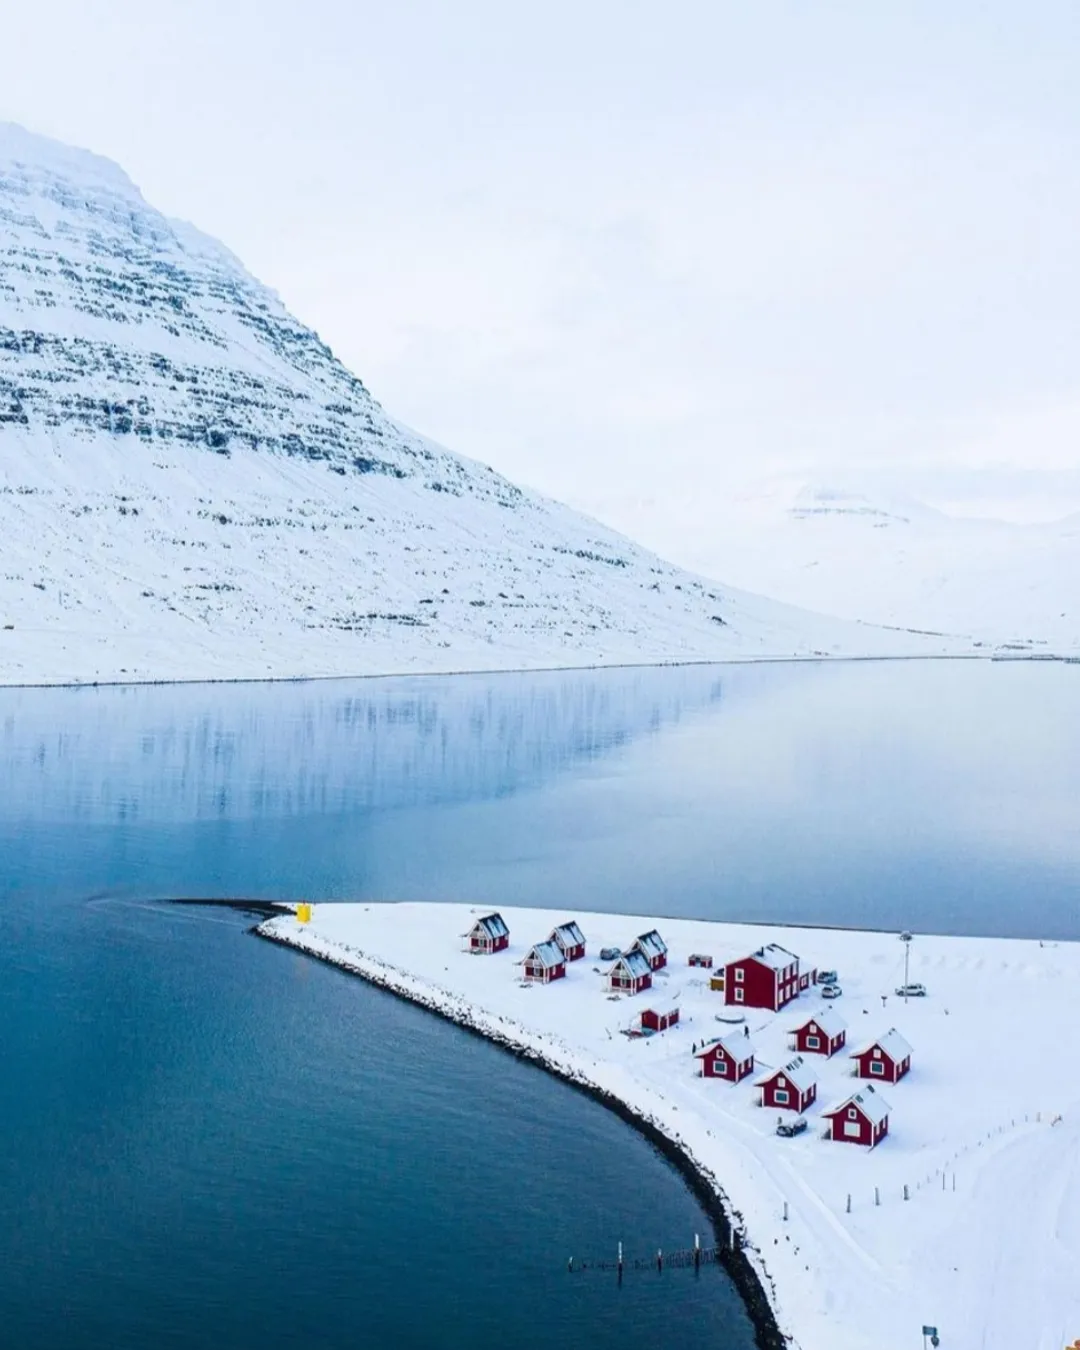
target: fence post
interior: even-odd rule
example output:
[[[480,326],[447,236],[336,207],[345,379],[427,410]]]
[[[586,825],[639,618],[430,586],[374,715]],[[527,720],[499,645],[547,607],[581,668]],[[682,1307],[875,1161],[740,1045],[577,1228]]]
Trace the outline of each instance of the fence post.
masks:
[[[905,1183],[903,1187],[903,1198],[905,1201],[909,1200],[909,1186]]]
[[[851,1212],[851,1197],[850,1192],[847,1196],[846,1205],[846,1212],[849,1213]]]
[[[880,1195],[879,1188],[875,1185],[874,1192],[875,1202],[875,1206],[880,1206]]]
[[[787,1200],[785,1199],[783,1203],[783,1219],[785,1222],[788,1221],[789,1213]]]

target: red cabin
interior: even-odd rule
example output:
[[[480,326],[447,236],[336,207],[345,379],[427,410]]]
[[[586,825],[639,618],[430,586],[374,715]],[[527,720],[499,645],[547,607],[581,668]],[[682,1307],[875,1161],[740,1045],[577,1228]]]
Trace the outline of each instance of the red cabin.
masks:
[[[640,1018],[642,1028],[658,1032],[662,1032],[673,1026],[677,1025],[679,1021],[679,1007],[675,1005],[671,1005],[661,1008],[650,1008],[643,1011]]]
[[[499,913],[493,913],[478,920],[471,930],[463,936],[467,951],[477,954],[491,954],[506,949],[509,945],[509,929]]]
[[[566,967],[562,952],[556,944],[550,940],[533,945],[528,952],[522,962],[525,979],[547,984],[556,979],[565,977]]]
[[[709,969],[713,968],[713,958],[711,955],[699,953],[691,953],[688,959],[688,966]]]
[[[776,944],[768,944],[745,958],[727,964],[725,968],[725,1002],[730,1005],[765,1008],[776,1012],[799,994],[801,980],[798,957]]]
[[[814,1054],[830,1057],[846,1045],[846,1028],[842,1019],[832,1009],[824,1009],[793,1030],[795,1049],[802,1054]]]
[[[668,947],[656,929],[639,936],[629,949],[629,952],[639,952],[643,955],[653,972],[667,966]]]
[[[640,951],[632,950],[621,955],[607,974],[608,987],[613,992],[633,995],[651,987],[652,981],[652,973],[647,960]]]
[[[576,922],[570,921],[559,926],[552,931],[549,940],[557,945],[561,951],[565,961],[571,962],[584,958],[586,954],[586,944],[584,935]]]
[[[761,1088],[761,1106],[770,1108],[793,1111],[800,1114],[816,1100],[817,1090],[816,1075],[812,1067],[798,1055],[781,1068],[773,1071],[756,1080],[755,1086]]]
[[[889,1106],[872,1085],[868,1085],[833,1108],[823,1113],[830,1126],[830,1138],[834,1141],[847,1142],[872,1147],[879,1143],[888,1133],[889,1123]]]
[[[720,1078],[737,1083],[754,1071],[754,1048],[748,1037],[741,1035],[729,1035],[717,1039],[696,1052],[696,1057],[701,1063],[702,1076]]]
[[[896,1083],[907,1074],[910,1068],[912,1049],[894,1028],[877,1040],[852,1053],[850,1057],[856,1061],[856,1077]]]

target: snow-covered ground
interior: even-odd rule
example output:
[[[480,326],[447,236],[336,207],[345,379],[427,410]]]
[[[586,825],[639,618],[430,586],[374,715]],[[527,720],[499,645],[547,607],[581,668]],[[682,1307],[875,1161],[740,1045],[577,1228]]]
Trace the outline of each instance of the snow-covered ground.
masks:
[[[120,168],[104,160],[0,123],[0,684],[281,677],[545,667],[823,655],[926,655],[972,651],[970,642],[840,623],[718,585],[669,564],[604,525],[510,483],[483,465],[451,453],[396,423],[326,345],[217,242],[151,208]]]
[[[911,978],[926,985],[928,996],[905,1003],[893,993],[903,974],[903,947],[895,935],[820,929],[807,930],[505,908],[512,948],[491,958],[464,954],[460,937],[484,911],[459,905],[316,905],[309,925],[285,915],[261,925],[273,937],[350,968],[541,1059],[560,1073],[611,1093],[660,1126],[716,1182],[739,1219],[783,1330],[800,1350],[902,1350],[919,1345],[922,1324],[937,1325],[946,1350],[1058,1350],[1080,1331],[1080,1055],[1073,1041],[1080,1018],[1080,944],[917,936],[911,950]],[[723,996],[708,989],[708,972],[687,967],[689,952],[707,952],[721,964],[776,939],[813,966],[838,970],[844,994],[825,1006],[811,989],[780,1014],[747,1010],[759,1071],[790,1059],[789,1030],[818,1007],[833,1006],[847,1023],[848,1051],[895,1026],[913,1047],[912,1071],[902,1082],[878,1089],[891,1105],[890,1134],[874,1151],[822,1138],[822,1111],[858,1088],[846,1050],[828,1061],[810,1056],[820,1082],[807,1133],[793,1140],[775,1136],[776,1112],[760,1108],[752,1077],[737,1086],[697,1077],[692,1046],[722,1032]],[[597,955],[603,945],[625,946],[655,924],[670,945],[670,963],[650,994],[614,999],[606,994]],[[550,987],[523,986],[519,962],[530,945],[568,917],[579,919],[588,940],[588,956]],[[674,998],[682,1008],[679,1027],[643,1040],[621,1035],[651,1003]]]

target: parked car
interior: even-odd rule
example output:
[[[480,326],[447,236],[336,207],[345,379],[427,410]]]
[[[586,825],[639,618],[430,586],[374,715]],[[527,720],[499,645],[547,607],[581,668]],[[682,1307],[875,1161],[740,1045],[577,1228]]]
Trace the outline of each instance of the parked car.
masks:
[[[605,947],[600,950],[599,959],[602,961],[614,961],[618,959],[622,953],[619,947]]]
[[[816,982],[821,985],[836,984],[838,981],[838,973],[834,970],[817,971]]]
[[[842,988],[837,984],[831,983],[823,986],[820,990],[821,997],[825,999],[836,999],[842,995]]]
[[[925,986],[920,983],[912,983],[903,986],[897,987],[895,991],[896,995],[902,997],[925,997],[927,992]]]
[[[803,1117],[799,1116],[791,1120],[780,1118],[776,1128],[776,1134],[781,1137],[792,1138],[807,1130],[809,1122]]]

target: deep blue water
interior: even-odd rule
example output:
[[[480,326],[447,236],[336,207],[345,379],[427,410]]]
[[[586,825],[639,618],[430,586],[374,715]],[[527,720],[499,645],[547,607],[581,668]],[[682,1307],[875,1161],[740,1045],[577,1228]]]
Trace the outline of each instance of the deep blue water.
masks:
[[[456,899],[691,915],[1080,938],[1080,666],[920,663],[685,669],[272,686],[0,691],[0,1131],[0,1343],[35,1350],[141,1350],[145,1347],[549,1346],[701,1345],[743,1350],[753,1337],[723,1273],[634,1275],[619,1290],[604,1277],[566,1275],[566,1256],[688,1245],[707,1223],[679,1178],[647,1144],[599,1106],[473,1037],[329,969],[251,939],[233,913],[166,909],[156,897],[199,894]]]

